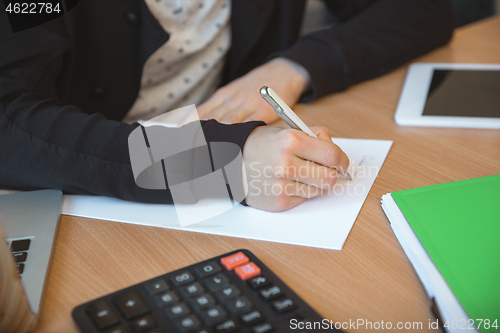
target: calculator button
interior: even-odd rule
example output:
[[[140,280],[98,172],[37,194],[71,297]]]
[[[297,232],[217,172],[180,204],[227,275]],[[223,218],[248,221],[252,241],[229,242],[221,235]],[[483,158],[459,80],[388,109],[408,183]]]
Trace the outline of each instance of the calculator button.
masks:
[[[89,315],[92,319],[97,327],[100,329],[108,328],[119,323],[119,320],[114,311],[113,311],[108,303],[104,301],[100,301],[89,306],[86,310]]]
[[[218,275],[211,276],[205,279],[205,283],[209,289],[213,292],[229,285],[229,281],[228,278],[221,273],[216,274]]]
[[[200,327],[201,323],[197,316],[193,315],[189,315],[189,316],[183,318],[176,321],[176,325],[179,331],[183,333],[186,332],[190,332]]]
[[[175,286],[177,287],[194,281],[194,278],[190,272],[186,271],[183,272],[178,274],[170,278]]]
[[[170,288],[167,282],[163,279],[159,280],[147,285],[146,288],[146,289],[149,293],[149,294],[153,295],[169,290]]]
[[[216,304],[216,302],[212,295],[208,294],[204,294],[191,299],[191,304],[196,311],[200,311],[200,310],[205,308],[210,307]]]
[[[259,267],[252,262],[249,263],[241,266],[236,267],[235,269],[235,273],[243,280],[247,280],[247,279],[255,277],[261,274],[261,271]]]
[[[272,283],[271,282],[266,276],[262,275],[259,276],[251,278],[248,280],[248,284],[255,290],[268,285]]]
[[[27,252],[16,252],[18,253],[13,253],[15,263],[25,262],[27,258]]]
[[[175,319],[181,317],[190,313],[191,312],[189,308],[186,303],[182,302],[181,303],[174,305],[170,307],[165,310],[166,315],[171,319]]]
[[[31,241],[30,239],[23,239],[25,240],[20,240],[12,241],[11,244],[10,248],[11,252],[26,251],[29,249]]]
[[[172,305],[180,301],[179,297],[175,292],[171,291],[160,295],[155,296],[155,301],[158,306],[161,307]]]
[[[149,315],[147,316],[136,319],[135,320],[131,322],[133,329],[137,332],[143,332],[153,327],[154,327],[155,323],[152,317],[152,316]]]
[[[243,296],[232,299],[231,299],[231,300],[227,301],[226,306],[233,314],[238,314],[249,311],[252,309],[252,304],[248,299],[247,297]]]
[[[214,329],[216,333],[229,333],[237,331],[239,329],[239,325],[234,321],[235,320],[229,319],[215,326]]]
[[[279,313],[283,313],[291,310],[295,308],[296,308],[296,304],[289,298],[284,298],[286,299],[282,299],[275,301],[272,303],[272,307]]]
[[[203,293],[204,292],[204,288],[202,287],[200,283],[196,282],[182,287],[181,286],[180,290],[182,294],[186,297],[191,297],[199,295]]]
[[[221,262],[224,267],[228,270],[231,270],[241,265],[249,262],[249,258],[245,256],[241,251],[237,253],[227,257],[221,258]]]
[[[294,319],[298,322],[296,323],[301,323],[305,324],[303,326],[307,325],[307,323],[312,323],[312,319],[311,321],[308,316],[302,313],[299,313],[295,315],[290,319]]]
[[[219,305],[217,305],[213,307],[206,310],[204,310],[200,313],[203,320],[206,324],[210,326],[218,323],[222,321],[227,318],[227,312]]]
[[[17,262],[16,267],[18,274],[21,274],[19,275],[23,274],[24,268],[25,267],[24,263],[18,263]]]
[[[124,326],[120,325],[120,326],[109,329],[103,332],[106,333],[130,333],[130,330]]]
[[[114,298],[113,300],[125,317],[125,318],[129,319],[151,312],[148,308],[135,292],[129,292],[125,294]]]
[[[224,302],[229,299],[233,298],[240,295],[241,294],[239,290],[233,285],[229,285],[229,286],[216,291],[215,294],[218,299],[222,302]]]
[[[251,326],[264,320],[264,318],[262,314],[257,310],[253,310],[253,311],[246,313],[240,316],[240,319],[245,326]]]
[[[274,330],[273,326],[268,323],[264,323],[266,324],[261,324],[254,327],[253,330],[254,333],[263,333],[274,332]]]
[[[281,290],[278,286],[273,285],[271,286],[260,290],[259,293],[262,298],[267,301],[277,298],[283,295],[282,291]]]
[[[196,274],[201,278],[220,272],[222,270],[220,266],[216,262],[212,261],[202,266],[197,267],[194,269]]]

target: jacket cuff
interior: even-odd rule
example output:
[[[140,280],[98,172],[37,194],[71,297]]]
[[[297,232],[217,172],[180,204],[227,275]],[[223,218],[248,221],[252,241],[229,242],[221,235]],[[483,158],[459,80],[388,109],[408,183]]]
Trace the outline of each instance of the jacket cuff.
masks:
[[[261,121],[254,121],[242,123],[228,125],[219,123],[214,120],[208,120],[202,124],[203,131],[207,142],[229,142],[237,144],[239,146],[243,155],[243,149],[246,141],[248,137],[253,130],[259,126],[267,125],[266,123]],[[244,206],[248,206],[244,198],[240,203]]]
[[[266,123],[261,121],[254,121],[242,123],[228,125],[220,123],[215,120],[208,120],[203,123],[202,126],[206,141],[207,142],[229,142],[237,144],[240,148],[242,153],[245,142],[250,134],[256,127],[266,125]]]

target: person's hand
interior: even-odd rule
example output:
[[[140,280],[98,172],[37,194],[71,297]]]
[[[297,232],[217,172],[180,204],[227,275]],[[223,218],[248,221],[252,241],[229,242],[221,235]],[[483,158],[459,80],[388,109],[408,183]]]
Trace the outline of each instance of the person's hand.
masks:
[[[332,143],[329,130],[322,127],[314,127],[310,128],[319,138],[311,137],[303,132],[283,126],[260,126],[253,130],[245,143],[243,151],[244,167],[244,174],[246,178],[247,190],[246,203],[250,206],[263,210],[276,212],[290,209],[312,198],[323,195],[328,194],[335,184],[338,173],[342,174],[347,171],[349,160],[346,154],[336,145]]]
[[[307,89],[309,82],[309,75],[303,67],[289,60],[282,58],[276,58],[260,66],[238,79],[233,81],[225,86],[218,89],[213,96],[197,108],[200,119],[215,119],[220,122],[228,124],[256,120],[260,120],[270,124],[279,118],[270,105],[261,98],[259,91],[262,86],[270,86],[291,108],[295,105],[302,94]]]

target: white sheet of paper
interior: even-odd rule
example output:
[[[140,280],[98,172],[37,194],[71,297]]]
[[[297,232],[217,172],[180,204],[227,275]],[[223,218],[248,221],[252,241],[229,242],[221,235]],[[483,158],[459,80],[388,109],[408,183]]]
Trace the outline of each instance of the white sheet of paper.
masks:
[[[310,200],[288,211],[277,213],[271,213],[239,205],[220,215],[208,219],[202,222],[181,228],[174,205],[149,204],[135,203],[112,198],[77,195],[65,195],[62,214],[144,225],[260,240],[339,250],[342,248],[378,173],[381,168],[392,145],[392,141],[336,138],[332,138],[333,142],[340,146],[350,158],[349,172],[353,178],[352,182],[339,177],[337,183],[337,192],[331,195]],[[202,204],[217,210],[228,203],[215,200],[204,200]]]

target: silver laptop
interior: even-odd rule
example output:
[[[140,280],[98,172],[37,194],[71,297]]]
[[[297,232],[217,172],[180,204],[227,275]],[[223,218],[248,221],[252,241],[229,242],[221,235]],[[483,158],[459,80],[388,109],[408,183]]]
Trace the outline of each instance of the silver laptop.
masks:
[[[0,195],[0,220],[5,231],[7,244],[15,259],[16,268],[20,276],[22,285],[32,313],[36,315],[40,309],[47,273],[51,259],[54,239],[56,235],[62,204],[62,192],[57,190],[39,190],[41,191],[24,192]]]

